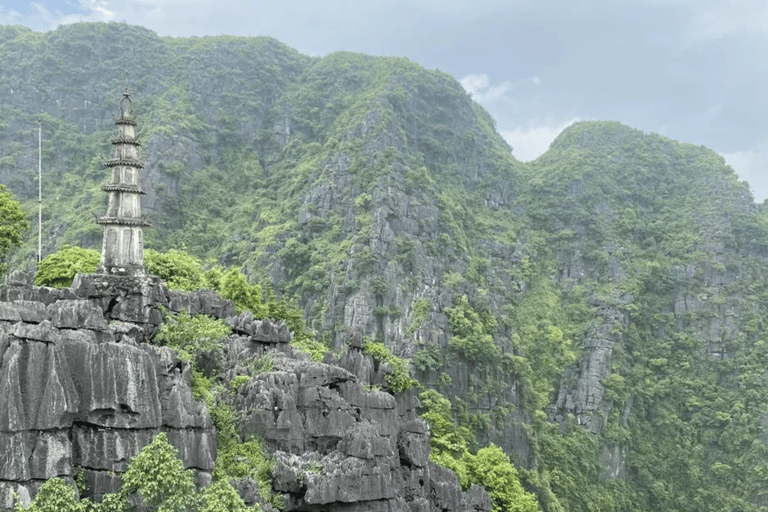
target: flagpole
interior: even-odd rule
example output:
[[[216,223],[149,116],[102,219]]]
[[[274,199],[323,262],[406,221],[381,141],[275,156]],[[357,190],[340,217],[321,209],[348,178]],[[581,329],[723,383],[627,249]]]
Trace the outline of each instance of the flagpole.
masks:
[[[42,164],[41,166],[42,158],[41,127],[41,121],[39,118],[38,127],[38,146],[39,152],[38,157],[38,188],[39,194],[38,201],[39,205],[38,220],[38,259],[37,257],[38,264],[41,260],[42,234]]]

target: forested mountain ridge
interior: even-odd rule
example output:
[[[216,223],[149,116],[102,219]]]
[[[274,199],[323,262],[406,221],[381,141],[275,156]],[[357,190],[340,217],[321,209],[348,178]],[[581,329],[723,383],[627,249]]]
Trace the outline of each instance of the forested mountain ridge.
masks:
[[[478,447],[492,440],[510,453],[546,510],[757,510],[765,504],[766,455],[764,420],[768,397],[764,368],[766,362],[768,218],[730,168],[712,150],[672,141],[611,122],[580,122],[565,130],[540,159],[526,165],[515,160],[489,117],[450,76],[401,59],[342,53],[311,59],[269,38],[160,38],[150,31],[121,24],[76,24],[43,35],[18,27],[0,27],[0,178],[31,213],[36,209],[36,127],[40,118],[44,134],[44,227],[45,253],[67,243],[96,247],[102,235],[92,216],[104,210],[102,183],[115,109],[128,72],[146,158],[146,209],[156,226],[147,232],[147,245],[161,250],[179,246],[198,256],[241,266],[256,280],[270,280],[284,296],[295,297],[319,338],[337,350],[356,332],[383,341],[394,353],[409,358],[420,382],[451,399],[455,418],[472,431]],[[13,256],[16,266],[29,261],[34,241],[30,231],[28,244]]]

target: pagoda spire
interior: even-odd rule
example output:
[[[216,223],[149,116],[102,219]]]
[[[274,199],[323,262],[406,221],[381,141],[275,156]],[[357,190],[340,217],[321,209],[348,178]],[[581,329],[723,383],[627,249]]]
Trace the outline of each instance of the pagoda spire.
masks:
[[[140,143],[136,136],[136,121],[133,112],[133,102],[127,87],[120,102],[120,116],[115,119],[119,135],[111,141],[113,146],[112,157],[104,163],[111,171],[109,182],[101,187],[108,193],[107,213],[96,221],[104,227],[104,232],[99,273],[122,276],[142,276],[146,275],[143,257],[143,228],[151,224],[142,218],[140,196],[145,193],[140,186],[140,171],[143,167],[139,154]]]

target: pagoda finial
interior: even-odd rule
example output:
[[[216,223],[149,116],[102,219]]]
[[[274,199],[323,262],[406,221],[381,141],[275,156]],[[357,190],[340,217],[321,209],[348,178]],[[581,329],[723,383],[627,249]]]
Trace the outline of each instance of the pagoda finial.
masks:
[[[120,102],[121,118],[132,118],[133,110],[133,101],[129,93],[129,73],[126,69],[125,80],[125,92],[123,93],[123,97]]]

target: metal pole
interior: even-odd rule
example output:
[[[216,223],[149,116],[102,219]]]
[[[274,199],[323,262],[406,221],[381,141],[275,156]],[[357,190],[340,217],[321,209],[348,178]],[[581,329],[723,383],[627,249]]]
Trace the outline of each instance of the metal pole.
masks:
[[[39,196],[38,200],[39,204],[38,225],[38,264],[41,260],[42,234],[42,167],[41,163],[42,159],[41,127],[41,120],[39,120],[39,143],[38,174]]]

